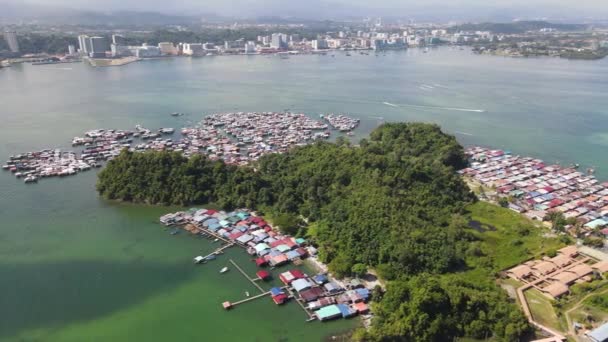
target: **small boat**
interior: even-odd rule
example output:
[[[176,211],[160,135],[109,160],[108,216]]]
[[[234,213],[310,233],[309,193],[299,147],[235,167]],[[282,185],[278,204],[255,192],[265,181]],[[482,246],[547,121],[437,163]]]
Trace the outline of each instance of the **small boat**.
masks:
[[[176,230],[171,231],[171,233],[169,234],[173,235],[177,235],[179,232],[180,231],[176,229]]]
[[[198,256],[193,259],[193,260],[195,264],[199,264],[204,263],[205,259],[205,258],[201,256]]]
[[[34,183],[38,181],[36,180],[38,180],[36,176],[30,175],[26,177],[25,176],[24,182],[27,183]]]
[[[212,241],[214,242],[218,242],[219,240],[219,238],[217,238]]]
[[[245,292],[245,293],[248,298],[250,295],[248,291]]]
[[[222,272],[222,274],[227,272],[228,271],[228,267],[225,267],[221,269],[220,272],[221,274]]]
[[[175,117],[183,115],[183,114],[178,112],[177,112],[170,113],[172,114],[170,115]]]
[[[216,256],[214,255],[210,255],[206,257],[206,260],[211,261],[211,260],[215,260],[216,258]]]

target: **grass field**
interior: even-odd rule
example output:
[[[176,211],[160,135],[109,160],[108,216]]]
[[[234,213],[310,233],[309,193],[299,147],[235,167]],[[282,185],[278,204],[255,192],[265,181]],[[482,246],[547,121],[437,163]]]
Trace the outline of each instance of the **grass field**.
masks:
[[[532,221],[513,211],[488,203],[481,201],[466,207],[470,214],[471,219],[491,228],[483,232],[474,232],[483,242],[482,247],[485,255],[491,256],[497,271],[512,267],[526,260],[543,255],[548,251],[557,249],[566,245],[560,238],[547,236],[548,231],[543,226]]]
[[[525,292],[525,296],[528,303],[534,319],[536,321],[543,325],[550,327],[559,331],[567,331],[556,314],[551,303],[551,300],[535,289],[531,289],[526,291]]]

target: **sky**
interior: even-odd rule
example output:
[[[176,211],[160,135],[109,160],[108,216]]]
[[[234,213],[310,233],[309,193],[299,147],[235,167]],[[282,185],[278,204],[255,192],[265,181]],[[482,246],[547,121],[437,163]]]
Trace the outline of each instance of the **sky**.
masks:
[[[271,16],[294,17],[318,17],[322,19],[344,16],[384,16],[407,17],[433,16],[456,19],[460,17],[481,18],[517,17],[526,16],[533,18],[548,17],[593,17],[597,19],[608,19],[608,0],[372,0],[206,0],[30,0],[26,0],[30,3],[47,6],[103,11],[129,10],[144,11],[155,11],[171,14],[195,14],[212,13],[225,16],[246,17]],[[24,0],[0,0],[0,4],[4,2]]]

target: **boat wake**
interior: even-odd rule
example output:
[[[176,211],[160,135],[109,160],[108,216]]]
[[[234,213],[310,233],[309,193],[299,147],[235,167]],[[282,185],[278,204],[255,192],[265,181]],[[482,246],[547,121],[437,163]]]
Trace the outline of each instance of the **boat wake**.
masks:
[[[454,133],[467,136],[473,136],[473,134],[459,131],[454,131]]]
[[[422,105],[402,104],[395,104],[387,102],[383,102],[383,104],[393,107],[404,107],[419,108],[424,109],[445,110],[451,111],[472,112],[483,113],[487,111],[483,109],[456,108],[458,107],[446,107],[426,106]]]
[[[388,102],[384,102],[382,103],[388,106],[395,107],[399,107],[399,106]]]

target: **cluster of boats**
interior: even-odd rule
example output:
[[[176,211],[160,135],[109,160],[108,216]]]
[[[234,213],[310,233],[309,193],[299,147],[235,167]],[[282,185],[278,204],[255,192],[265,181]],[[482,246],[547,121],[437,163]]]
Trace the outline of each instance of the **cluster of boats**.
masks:
[[[40,178],[46,177],[75,175],[79,172],[102,166],[101,162],[109,160],[118,155],[122,149],[128,148],[136,151],[132,146],[134,138],[147,139],[156,138],[151,145],[166,144],[168,139],[158,138],[163,134],[170,134],[174,133],[174,128],[162,128],[155,132],[137,125],[135,130],[94,129],[86,132],[83,137],[73,137],[72,146],[81,146],[85,148],[79,153],[72,151],[63,151],[59,149],[48,149],[11,156],[2,168],[12,172],[18,178],[24,178],[24,183],[35,183]]]
[[[25,183],[35,183],[42,177],[66,176],[73,175],[80,171],[85,171],[90,169],[95,166],[80,158],[74,152],[66,151],[45,149],[41,151],[32,152],[11,156],[2,168],[11,172],[18,178],[23,178]]]
[[[276,112],[233,112],[212,114],[204,118],[197,127],[183,129],[182,134],[186,136],[187,144],[191,146],[190,153],[200,149],[212,159],[220,159],[229,164],[243,165],[256,160],[267,153],[282,153],[294,146],[301,146],[318,139],[327,139],[331,135],[328,125],[320,121],[313,119],[302,113]]]
[[[174,134],[174,128],[163,128],[152,130],[137,125],[134,130],[96,129],[85,132],[84,136],[72,138],[72,147],[84,147],[80,154],[71,151],[45,150],[12,156],[2,168],[12,171],[18,177],[24,177],[26,183],[36,182],[39,177],[74,175],[78,172],[101,166],[101,162],[110,160],[115,157],[125,148],[132,151],[163,150],[178,152],[187,157],[197,154],[204,154],[213,160],[223,160],[226,164],[243,165],[256,160],[265,154],[287,152],[291,147],[304,145],[319,139],[328,139],[331,135],[331,128],[344,132],[349,132],[357,127],[359,120],[343,115],[320,116],[328,122],[316,120],[302,113],[278,112],[231,112],[211,114],[205,117],[197,126],[181,129],[182,138],[174,140],[170,137]]]
[[[333,114],[321,115],[321,117],[327,121],[332,128],[338,130],[342,132],[349,132],[355,129],[359,125],[360,121],[359,119],[350,117],[342,114],[335,114],[331,113]]]

